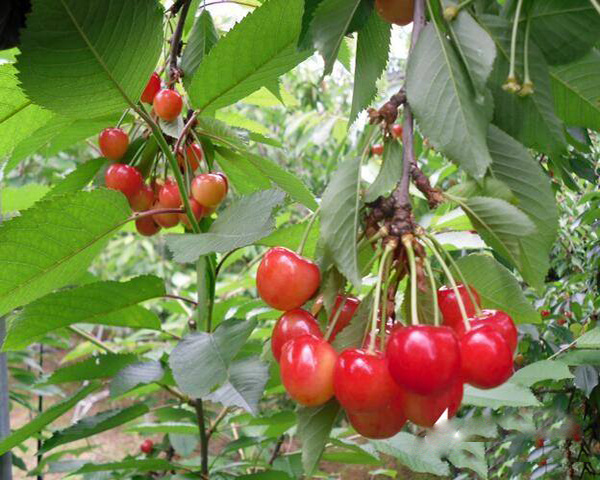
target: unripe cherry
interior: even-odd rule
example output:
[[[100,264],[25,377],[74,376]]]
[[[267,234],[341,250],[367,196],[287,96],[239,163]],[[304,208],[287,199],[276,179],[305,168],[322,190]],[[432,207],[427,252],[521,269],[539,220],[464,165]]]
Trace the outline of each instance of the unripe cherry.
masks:
[[[126,132],[119,128],[106,128],[99,134],[99,145],[102,155],[107,158],[113,160],[120,160],[125,154],[129,145],[129,138]]]
[[[179,189],[178,185],[172,179],[168,179],[164,185],[159,189],[158,198],[159,202],[163,207],[168,208],[179,208],[182,204],[182,200]]]
[[[153,107],[155,112],[158,117],[165,121],[170,122],[176,119],[182,111],[183,105],[183,101],[181,95],[174,90],[168,89],[161,89],[155,96],[153,102]]]
[[[228,188],[228,182],[226,177],[224,174],[214,173],[206,173],[196,176],[193,180],[191,186],[191,194],[195,200],[206,207],[217,207],[223,200],[227,194]]]
[[[154,192],[152,188],[148,185],[142,185],[141,189],[129,199],[130,207],[131,205],[132,210],[139,212],[142,211],[146,211],[151,208],[154,201]]]

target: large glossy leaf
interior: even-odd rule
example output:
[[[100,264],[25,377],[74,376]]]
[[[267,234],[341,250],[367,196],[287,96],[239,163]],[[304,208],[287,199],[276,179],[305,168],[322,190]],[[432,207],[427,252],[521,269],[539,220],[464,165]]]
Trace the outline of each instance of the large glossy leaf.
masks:
[[[201,256],[215,252],[224,253],[250,244],[270,234],[275,227],[272,215],[272,210],[282,203],[285,197],[284,193],[278,190],[266,190],[246,197],[242,197],[219,215],[218,219],[212,224],[207,233],[197,234],[173,235],[167,236],[167,245],[174,254],[174,259],[181,263],[193,262]]]
[[[465,386],[463,403],[467,405],[472,405],[480,407],[502,408],[503,407],[518,407],[537,406],[541,405],[537,399],[529,389],[511,382],[507,382],[499,387],[493,389],[483,390],[470,386]]]
[[[281,246],[294,251],[299,247],[306,229],[309,219],[301,223],[289,225],[290,224],[284,224],[269,235],[256,242],[258,244],[272,247]],[[309,258],[314,258],[319,237],[320,224],[318,218],[313,225],[305,244],[303,254]]]
[[[87,186],[96,176],[107,160],[102,157],[93,159],[81,164],[74,170],[57,182],[46,196],[48,198],[56,195],[60,195],[69,193],[73,193]]]
[[[19,79],[25,92],[32,101],[62,115],[77,118],[93,118],[120,111],[138,100],[157,62],[161,51],[162,33],[162,9],[156,0],[90,0],[83,2],[76,0],[32,0],[32,12],[27,19],[27,26],[21,36],[21,54],[18,58]]]
[[[414,472],[429,473],[442,476],[447,476],[449,472],[448,466],[440,457],[439,452],[424,439],[410,434],[406,432],[401,432],[390,439],[373,441],[373,444],[378,451],[396,458],[401,464],[405,465]]]
[[[541,360],[526,366],[520,369],[511,377],[510,382],[527,387],[532,387],[535,383],[546,380],[560,380],[573,378],[573,375],[565,364],[557,361],[547,360]]]
[[[171,463],[166,460],[158,458],[146,458],[144,459],[131,459],[115,462],[99,464],[89,463],[77,470],[74,474],[81,474],[97,472],[112,472],[124,470],[130,470],[138,472],[145,472],[160,471],[175,470],[180,468],[178,465]]]
[[[76,405],[78,402],[86,397],[101,386],[101,382],[93,382],[73,394],[67,399],[50,407],[20,428],[14,431],[9,435],[0,441],[0,455],[5,453],[40,431],[46,426],[61,416]]]
[[[310,50],[296,50],[296,44],[300,30],[301,13],[303,8],[303,0],[270,0],[248,15],[228,32],[211,50],[201,63],[188,87],[191,102],[194,107],[206,111],[213,111],[224,106],[232,104],[271,82],[297,65],[310,55]],[[244,55],[240,55],[240,45],[248,45]]]
[[[110,393],[112,397],[117,397],[127,392],[140,385],[144,385],[160,381],[165,374],[165,372],[160,362],[156,361],[144,361],[125,366],[119,373],[115,375],[110,384]]]
[[[382,195],[387,194],[394,188],[401,178],[402,172],[403,155],[401,143],[397,140],[386,140],[384,146],[384,150],[381,167],[377,177],[369,187],[365,194],[365,202],[372,202]]]
[[[237,193],[241,195],[246,195],[271,188],[272,184],[268,177],[267,177],[257,170],[251,162],[247,159],[245,155],[240,155],[228,149],[217,147],[216,150],[218,154],[217,161],[219,165],[228,178],[230,184]]]
[[[186,46],[181,59],[181,68],[184,73],[184,83],[188,86],[196,70],[204,58],[219,39],[219,35],[214,24],[212,17],[208,9],[203,9],[201,14],[196,18]]]
[[[18,217],[5,222],[0,227],[0,314],[6,313],[16,307],[22,305],[68,284],[85,271],[90,262],[104,246],[111,235],[121,227],[131,211],[126,199],[121,193],[104,189],[99,189],[91,192],[79,192],[41,201]]]
[[[232,360],[242,347],[256,325],[256,321],[227,320],[219,325],[214,333],[195,333],[184,338],[171,353],[169,363],[176,381],[180,388],[186,393],[194,397],[199,398],[209,393],[214,386],[226,380],[229,366]]]
[[[3,187],[0,192],[0,198],[3,214],[18,212],[29,208],[46,195],[49,191],[50,187],[33,183],[29,183],[19,187]]]
[[[600,53],[599,49],[594,49],[582,58],[574,62],[564,65],[551,68],[550,72],[554,102],[557,114],[568,125],[585,127],[600,131],[600,83],[598,79],[600,75]]]
[[[160,329],[160,321],[155,313],[136,305],[140,302],[165,295],[165,288],[161,279],[151,276],[141,276],[123,283],[111,281],[92,283],[68,290],[64,290],[49,294],[30,303],[11,319],[3,348],[7,350],[21,349],[53,330],[79,323],[96,324],[142,328]]]
[[[520,253],[520,270],[525,280],[536,288],[541,288],[549,266],[549,254],[557,234],[558,224],[558,216],[556,203],[549,180],[538,164],[522,145],[496,127],[491,126],[488,135],[488,146],[493,160],[491,170],[495,178],[508,186],[518,201],[518,208],[526,213],[529,218],[536,225],[535,233],[523,236],[518,240]]]
[[[487,128],[491,115],[491,110],[483,98],[476,96],[457,55],[447,38],[438,31],[434,25],[430,23],[422,32],[408,63],[407,70],[407,91],[408,99],[424,135],[428,137],[432,145],[462,167],[475,178],[482,178],[491,162],[486,143]]]
[[[129,364],[136,362],[139,358],[134,354],[113,354],[109,353],[92,356],[82,361],[55,370],[45,382],[51,384],[57,384],[69,382],[81,382],[87,380],[106,378],[112,377]]]

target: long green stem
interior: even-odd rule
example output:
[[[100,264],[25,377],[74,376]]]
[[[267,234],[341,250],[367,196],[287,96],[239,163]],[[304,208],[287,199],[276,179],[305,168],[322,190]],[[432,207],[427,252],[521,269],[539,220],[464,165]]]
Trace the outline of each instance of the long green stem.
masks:
[[[516,47],[517,41],[518,27],[523,0],[518,0],[516,8],[511,37],[510,64],[509,69],[508,80],[513,79],[516,83]]]
[[[432,292],[432,296],[434,308],[434,326],[440,326],[439,310],[436,284],[434,274],[431,267],[430,261],[425,257],[424,264],[430,283],[430,287]]]
[[[344,308],[349,298],[345,297],[341,303],[336,310],[327,329],[324,339],[329,340],[332,334]]]
[[[417,278],[416,261],[414,252],[411,240],[405,237],[403,241],[407,254],[409,262],[410,274],[410,290],[411,298],[410,296],[411,308],[411,325],[419,325],[417,303]]]
[[[310,233],[318,216],[320,210],[319,206],[311,215],[311,217],[306,227],[302,237],[301,241],[297,250],[297,254],[302,255],[303,252]]]
[[[398,274],[398,270],[393,270],[388,276],[384,285],[384,290],[385,294],[382,307],[382,311],[380,327],[380,347],[381,351],[384,351],[385,345],[386,331],[387,321],[388,295],[389,289],[393,282],[396,278]]]
[[[533,83],[530,77],[529,62],[529,42],[530,34],[531,20],[532,19],[528,18],[526,24],[524,43],[524,79],[522,87],[517,94],[521,97],[530,95],[534,93],[534,88]]]
[[[68,329],[74,333],[78,335],[107,352],[116,355],[117,351],[100,340],[92,335],[74,326],[69,326]]]
[[[389,243],[385,248],[383,255],[380,262],[379,273],[376,286],[371,320],[370,335],[370,341],[368,350],[371,354],[375,351],[376,335],[378,315],[381,301],[382,284],[387,262],[390,255],[395,249],[394,243]]]

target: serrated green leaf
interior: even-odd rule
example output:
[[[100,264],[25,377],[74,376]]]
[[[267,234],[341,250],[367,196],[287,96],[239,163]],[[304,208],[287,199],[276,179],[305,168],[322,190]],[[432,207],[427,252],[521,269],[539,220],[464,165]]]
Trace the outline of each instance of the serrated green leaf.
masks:
[[[271,188],[271,181],[264,175],[256,170],[253,164],[248,161],[246,157],[238,154],[228,149],[217,147],[216,149],[217,155],[217,162],[227,176],[232,187],[241,195],[247,195]]]
[[[294,251],[299,247],[309,220],[307,220],[301,223],[290,225],[285,225],[277,229],[269,235],[256,242],[257,244],[271,247],[280,246],[287,248]],[[313,225],[304,247],[304,255],[310,259],[315,256],[316,249],[319,236],[320,224],[318,218]]]
[[[53,196],[73,193],[87,186],[96,176],[106,162],[105,158],[101,157],[99,158],[93,159],[81,164],[74,170],[64,177],[62,180],[58,181],[46,196],[47,199]]]
[[[505,407],[517,407],[540,406],[541,404],[528,388],[517,385],[513,383],[507,382],[499,387],[487,390],[483,390],[467,385],[464,391],[463,404],[484,407],[498,408]]]
[[[593,348],[600,349],[600,326],[591,330],[583,335],[577,339],[577,348]]]
[[[203,9],[200,15],[196,18],[186,46],[183,52],[181,60],[181,68],[184,73],[184,84],[188,86],[195,72],[202,61],[219,39],[219,35],[214,24],[213,18],[208,9]]]
[[[149,458],[145,459],[131,459],[118,462],[99,464],[88,463],[73,473],[78,475],[87,473],[100,472],[111,472],[123,470],[134,470],[139,472],[163,471],[180,469],[181,467],[175,464],[169,462],[163,459],[155,458]]]
[[[95,379],[110,378],[117,374],[121,369],[127,365],[138,361],[138,356],[134,354],[115,354],[109,353],[92,356],[82,361],[55,370],[45,383],[52,384],[57,384],[71,382],[80,382]]]
[[[399,140],[386,140],[384,144],[384,151],[382,159],[382,165],[376,178],[366,191],[365,196],[365,202],[372,202],[382,195],[389,193],[396,185],[400,179],[402,174],[403,152],[402,146]]]
[[[161,49],[163,26],[162,9],[156,0],[91,0],[84,2],[76,0],[33,0],[31,13],[27,18],[27,26],[21,34],[21,54],[18,58],[17,66],[22,87],[32,101],[62,115],[75,118],[93,118],[121,111],[139,99],[157,63]],[[50,36],[48,32],[61,32]]]
[[[4,213],[18,212],[29,208],[46,195],[50,189],[49,186],[30,183],[19,187],[3,187],[0,192],[0,200],[3,212]]]
[[[90,283],[82,286],[49,294],[27,305],[15,316],[10,321],[3,349],[8,350],[22,349],[49,332],[64,327],[79,323],[97,324],[143,328],[160,329],[160,321],[156,314],[137,305],[140,302],[165,295],[164,283],[159,278],[151,276],[141,276],[123,283],[111,281]]]
[[[164,377],[165,372],[160,362],[156,361],[144,361],[131,364],[126,366],[115,375],[110,384],[110,394],[112,398],[117,397],[139,386],[148,384],[158,382]]]
[[[482,178],[492,161],[486,145],[487,128],[491,113],[484,100],[477,101],[458,57],[448,40],[431,24],[424,28],[409,60],[407,68],[407,96],[422,131],[436,149],[447,156],[476,178]]]
[[[69,283],[83,273],[91,261],[104,246],[111,235],[121,227],[131,212],[126,199],[120,192],[103,189],[98,189],[90,192],[79,192],[41,201],[18,217],[2,223],[0,227],[0,315],[27,303]]]
[[[546,380],[560,380],[572,378],[574,377],[567,366],[561,362],[549,360],[541,360],[526,366],[518,370],[509,380],[512,383],[528,387],[532,387],[535,383]]]
[[[301,13],[303,8],[303,0],[269,0],[245,17],[228,32],[212,49],[201,63],[188,87],[189,97],[194,108],[209,112],[234,103],[273,81],[303,61],[311,54],[310,50],[296,50],[296,44],[300,30]],[[251,45],[245,55],[239,55],[239,45]]]

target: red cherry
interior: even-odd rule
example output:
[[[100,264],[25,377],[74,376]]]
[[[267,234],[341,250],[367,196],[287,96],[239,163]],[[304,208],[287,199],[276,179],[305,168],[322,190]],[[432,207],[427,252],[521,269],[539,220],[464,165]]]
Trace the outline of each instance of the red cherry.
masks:
[[[336,298],[329,321],[331,323],[335,317],[336,313],[342,304],[342,309],[338,317],[330,338],[330,343],[334,340],[337,334],[349,325],[353,316],[360,304],[360,300],[354,297],[348,296],[337,295]]]
[[[297,308],[286,312],[279,318],[273,330],[271,338],[271,347],[273,355],[276,361],[279,361],[284,344],[291,339],[304,335],[311,335],[317,338],[321,338],[323,336],[317,321],[310,313],[305,310]]]
[[[125,154],[129,145],[129,138],[126,132],[119,128],[106,128],[99,134],[99,145],[102,155],[107,158],[113,160],[120,160]]]
[[[179,223],[179,213],[164,213],[162,214],[156,214],[152,217],[157,224],[164,228],[171,228],[175,226]],[[153,209],[165,209],[166,207],[157,202],[153,207]]]
[[[398,401],[394,401],[383,409],[367,412],[346,412],[350,423],[357,432],[366,438],[375,439],[383,439],[392,437],[401,431],[406,422],[406,417],[402,409],[398,404]]]
[[[161,88],[161,80],[158,74],[155,71],[151,76],[141,96],[141,101],[148,104],[152,104],[155,96]]]
[[[287,311],[300,307],[316,293],[320,284],[320,271],[318,266],[309,260],[283,247],[270,248],[263,258],[257,271],[256,282],[259,295],[268,305],[278,310]]]
[[[181,95],[174,90],[168,89],[163,89],[157,92],[153,100],[153,107],[155,112],[158,117],[165,121],[170,122],[176,119],[182,111],[183,105],[183,101]]]
[[[162,228],[154,221],[153,217],[142,217],[135,221],[136,228],[139,233],[144,236],[152,236],[156,234]]]
[[[201,147],[198,143],[194,143],[187,146],[185,152],[185,158],[182,152],[178,152],[177,159],[179,164],[182,169],[185,168],[185,163],[186,159],[192,173],[199,168],[200,163],[203,158],[203,152]]]
[[[573,312],[568,311],[564,312],[564,316],[568,319],[571,319],[573,315],[572,313]]]
[[[134,195],[128,200],[133,211],[146,211],[150,209],[154,201],[154,191],[150,186],[146,185],[142,185],[141,189]]]
[[[394,138],[401,138],[403,133],[403,126],[399,124],[394,124],[392,127],[392,134]]]
[[[557,324],[561,326],[565,325],[566,323],[566,319],[562,317],[561,316],[558,320],[557,318]]]
[[[542,310],[541,312],[541,316],[543,317],[547,317],[550,316],[551,312],[548,310]]]
[[[458,340],[453,330],[444,326],[417,325],[406,327],[399,326],[394,328],[387,343],[386,354],[391,375],[398,384],[410,392],[422,395],[429,395],[447,390],[456,380],[460,373],[460,352]]]
[[[325,403],[334,395],[333,378],[337,354],[331,345],[324,340],[310,335],[305,335],[288,340],[283,347],[280,358],[280,367],[282,382],[288,393],[295,401],[304,406],[317,406]]]
[[[538,462],[539,467],[540,466],[545,466],[547,463],[547,459],[543,459]]]
[[[384,409],[396,397],[400,394],[400,389],[389,374],[385,357],[382,352],[375,352],[371,353],[364,349],[353,349],[345,349],[337,359],[334,377],[334,389],[336,397],[343,408],[354,413]]]
[[[452,418],[458,410],[462,401],[463,395],[463,381],[457,380],[449,389],[436,394],[425,396],[404,391],[402,395],[404,410],[408,420],[417,425],[429,428],[433,427],[447,409],[448,418]]]
[[[437,294],[438,298],[438,305],[443,317],[443,324],[456,330],[460,334],[464,332],[464,325],[458,301],[453,288],[445,286],[441,286],[438,290]],[[468,319],[472,317],[477,313],[475,307],[472,303],[466,288],[463,284],[458,284],[457,289],[463,301]],[[470,289],[478,305],[480,305],[480,299],[476,290],[470,286]]]
[[[537,437],[535,443],[536,448],[542,448],[544,445],[544,439],[540,437]]]
[[[142,452],[146,454],[150,454],[153,450],[154,446],[153,440],[147,439],[141,444],[140,448]]]
[[[465,382],[482,389],[488,389],[496,387],[504,383],[513,374],[512,352],[503,337],[492,326],[483,326],[468,332],[461,338],[462,372]]]
[[[377,11],[382,18],[388,22],[403,26],[412,22],[413,18],[414,0],[376,0],[375,5]]]
[[[108,188],[120,191],[129,198],[133,197],[143,188],[143,178],[140,172],[136,168],[123,164],[117,163],[110,166],[105,173],[105,183]]]
[[[197,221],[198,221],[208,213],[207,209],[192,198],[190,198],[189,201],[192,212]],[[180,213],[178,214],[180,222],[184,225],[189,229],[192,229],[187,213]]]
[[[382,155],[384,150],[384,146],[381,144],[376,144],[371,147],[371,154],[374,155]]]
[[[470,323],[472,329],[478,328],[482,326],[488,325],[490,326],[500,333],[513,353],[516,350],[518,342],[518,334],[517,329],[511,317],[503,311],[497,310],[486,309],[479,315],[473,318]]]
[[[216,207],[221,203],[227,194],[228,188],[228,183],[226,178],[223,174],[205,173],[197,176],[192,180],[191,190],[192,196],[201,204],[208,207]]]
[[[182,203],[182,199],[180,193],[178,185],[172,179],[168,179],[166,183],[159,189],[158,196],[159,203],[165,208],[177,208],[181,207]]]

